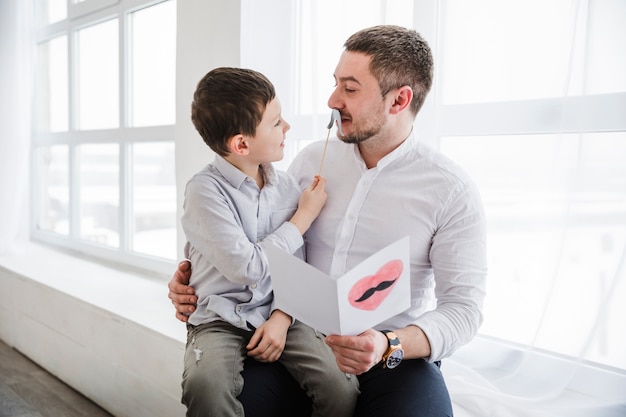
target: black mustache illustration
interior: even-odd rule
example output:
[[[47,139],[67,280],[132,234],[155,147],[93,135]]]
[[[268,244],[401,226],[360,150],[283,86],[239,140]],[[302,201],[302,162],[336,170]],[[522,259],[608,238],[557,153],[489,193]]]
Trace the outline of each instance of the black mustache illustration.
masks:
[[[368,299],[369,298],[375,293],[378,291],[382,291],[390,287],[395,281],[396,280],[393,280],[389,281],[383,281],[379,283],[376,287],[370,288],[363,293],[359,299],[355,300],[357,302],[361,302]]]

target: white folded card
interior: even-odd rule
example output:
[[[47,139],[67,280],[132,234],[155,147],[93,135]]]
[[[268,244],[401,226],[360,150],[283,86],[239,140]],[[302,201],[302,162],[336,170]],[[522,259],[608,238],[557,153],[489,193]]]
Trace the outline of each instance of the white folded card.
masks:
[[[356,335],[409,308],[411,300],[410,293],[410,264],[409,241],[408,235],[380,250],[339,278],[333,278],[295,257],[272,245],[268,245],[264,249],[268,258],[276,308],[281,310],[325,334]]]

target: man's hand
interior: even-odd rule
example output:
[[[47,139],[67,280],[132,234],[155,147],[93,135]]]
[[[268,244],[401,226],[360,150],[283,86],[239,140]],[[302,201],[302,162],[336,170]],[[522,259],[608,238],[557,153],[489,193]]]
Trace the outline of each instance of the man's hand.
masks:
[[[188,285],[190,280],[191,272],[191,262],[187,260],[179,262],[178,267],[171,280],[168,284],[169,292],[168,296],[176,309],[176,316],[180,321],[187,322],[188,320],[188,316],[196,310],[197,297],[193,288]]]
[[[247,346],[249,356],[261,362],[274,362],[278,360],[282,354],[286,342],[287,332],[292,321],[290,316],[279,310],[274,310],[269,319],[255,331]]]
[[[380,362],[388,347],[388,341],[383,333],[372,329],[369,329],[357,336],[348,336],[330,335],[326,337],[326,343],[332,350],[335,355],[340,370],[350,374],[359,375],[367,371]]]

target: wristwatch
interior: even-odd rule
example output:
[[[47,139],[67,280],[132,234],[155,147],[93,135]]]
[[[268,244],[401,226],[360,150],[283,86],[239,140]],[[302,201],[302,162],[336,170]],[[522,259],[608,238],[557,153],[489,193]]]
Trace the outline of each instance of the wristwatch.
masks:
[[[404,354],[400,341],[396,334],[392,331],[388,330],[383,330],[382,333],[387,337],[388,341],[388,347],[387,351],[383,354],[382,359],[383,367],[390,369],[397,367],[401,362],[403,358]]]

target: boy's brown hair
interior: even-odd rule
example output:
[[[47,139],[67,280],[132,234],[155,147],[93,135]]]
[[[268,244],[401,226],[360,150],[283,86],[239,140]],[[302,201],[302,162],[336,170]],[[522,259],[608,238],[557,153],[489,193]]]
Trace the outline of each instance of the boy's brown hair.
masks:
[[[229,154],[228,140],[239,133],[248,136],[254,136],[257,128],[261,121],[267,105],[271,101],[276,97],[275,89],[272,83],[262,74],[254,70],[228,67],[222,67],[211,70],[199,82],[193,97],[191,117],[193,124],[207,145],[217,154],[224,157]]]

